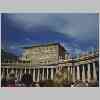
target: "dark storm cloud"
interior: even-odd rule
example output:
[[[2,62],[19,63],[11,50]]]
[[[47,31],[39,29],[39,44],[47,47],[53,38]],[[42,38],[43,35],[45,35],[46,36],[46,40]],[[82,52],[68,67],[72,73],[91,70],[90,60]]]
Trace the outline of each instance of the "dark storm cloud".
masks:
[[[8,44],[12,45],[14,46],[17,42],[17,45],[21,45],[25,43],[28,44],[30,44],[34,42],[42,42],[57,41],[62,43],[65,45],[66,49],[70,50],[73,52],[79,51],[81,52],[87,50],[92,47],[94,48],[98,47],[98,36],[99,26],[98,15],[96,14],[90,14],[72,13],[74,14],[68,13],[70,14],[64,13],[54,13],[56,14],[48,13],[37,13],[29,14],[31,13],[25,14],[4,14],[2,18],[4,24],[6,18],[6,25],[3,24],[5,28],[6,26],[6,32],[4,31],[7,35]]]

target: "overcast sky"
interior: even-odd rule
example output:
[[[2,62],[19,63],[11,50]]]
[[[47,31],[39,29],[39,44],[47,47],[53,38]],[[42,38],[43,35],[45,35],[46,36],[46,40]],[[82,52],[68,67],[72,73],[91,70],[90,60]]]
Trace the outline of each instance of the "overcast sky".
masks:
[[[31,45],[34,43],[40,43],[55,42],[59,42],[63,45],[65,46],[66,50],[68,50],[70,53],[77,54],[88,51],[89,50],[93,48],[98,48],[98,42],[99,26],[99,22],[98,18],[99,18],[98,14],[92,13],[88,14],[88,13],[50,13],[16,13],[10,14],[2,14],[1,24],[2,26],[2,46],[3,48],[6,46],[8,50],[17,54],[20,54],[22,50],[20,48],[22,45],[27,46],[27,45]],[[7,43],[5,46],[5,38]]]

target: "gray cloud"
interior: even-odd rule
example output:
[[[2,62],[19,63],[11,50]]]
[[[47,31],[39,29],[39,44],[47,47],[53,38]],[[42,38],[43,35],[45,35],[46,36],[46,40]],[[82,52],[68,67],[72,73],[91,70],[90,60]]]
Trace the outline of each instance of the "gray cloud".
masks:
[[[76,37],[80,37],[80,39],[87,39],[82,37],[88,36],[86,37],[88,38],[92,38],[96,36],[95,33],[99,32],[98,31],[98,23],[99,25],[98,19],[98,15],[96,14],[58,14],[60,13],[56,14],[40,14],[36,13],[38,14],[10,14],[8,15],[8,19],[10,20],[20,28],[23,28],[23,30],[28,31],[33,28],[34,30],[36,27],[43,26],[48,27],[53,30],[60,32],[64,34],[68,34],[73,35],[71,36],[78,38]]]
[[[37,31],[39,29],[46,29],[51,30],[58,33],[63,35],[67,37],[68,35],[74,38],[76,40],[71,40],[75,42],[76,43],[72,45],[74,46],[67,45],[71,43],[68,43],[64,42],[65,47],[69,49],[71,51],[73,51],[74,47],[76,47],[76,50],[75,48],[74,52],[81,52],[83,51],[81,47],[81,45],[89,45],[88,49],[89,48],[92,47],[93,44],[97,44],[98,43],[99,25],[98,14],[78,13],[57,13],[53,14],[47,13],[35,13],[31,14],[25,13],[27,14],[23,13],[25,14],[7,14],[8,21],[9,19],[11,23],[11,24],[18,29],[28,33],[33,33]],[[31,41],[28,39],[27,37],[27,41]],[[41,34],[43,34],[42,32]]]

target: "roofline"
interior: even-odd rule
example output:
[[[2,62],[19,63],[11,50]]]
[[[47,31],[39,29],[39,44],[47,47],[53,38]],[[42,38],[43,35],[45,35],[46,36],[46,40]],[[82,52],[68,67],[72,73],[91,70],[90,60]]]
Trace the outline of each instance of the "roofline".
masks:
[[[56,42],[57,43],[51,43],[39,44],[34,45],[27,47],[29,46],[25,47],[21,47],[24,49],[27,49],[35,47],[45,46],[52,45],[58,45],[64,48],[65,49],[60,43]]]

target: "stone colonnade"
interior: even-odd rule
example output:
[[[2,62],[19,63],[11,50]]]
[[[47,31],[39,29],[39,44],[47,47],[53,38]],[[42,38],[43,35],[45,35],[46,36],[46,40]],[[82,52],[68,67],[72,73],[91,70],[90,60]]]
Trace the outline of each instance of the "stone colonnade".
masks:
[[[96,83],[97,79],[96,66],[95,62],[90,63],[84,64],[72,66],[63,66],[63,64],[58,67],[57,66],[47,67],[49,66],[45,67],[47,66],[43,67],[38,67],[40,68],[35,67],[31,68],[33,67],[16,68],[10,67],[12,68],[7,68],[7,67],[6,65],[4,69],[2,66],[1,71],[2,69],[1,74],[1,78],[4,77],[5,74],[6,78],[9,78],[9,74],[11,73],[15,73],[16,78],[19,80],[21,80],[23,74],[27,72],[32,75],[33,79],[33,82],[38,82],[42,80],[52,80],[54,79],[54,75],[64,67],[65,67],[68,72],[67,75],[68,73],[68,80],[70,80],[74,82],[78,80],[82,80],[83,82],[88,81],[86,82],[91,82],[91,80],[94,80]],[[92,72],[91,70],[92,67]]]
[[[73,71],[72,76],[73,74],[72,78],[73,82],[77,81],[78,80],[82,80],[80,81],[87,82],[85,81],[90,82],[96,82],[97,81],[97,77],[96,66],[95,62],[93,62],[91,63],[84,64],[73,66],[72,69]]]
[[[9,79],[9,75],[12,73],[14,73],[17,80],[21,80],[21,79],[23,75],[23,74],[27,73],[31,74],[33,78],[33,82],[38,82],[42,80],[53,80],[54,76],[59,69],[60,68],[42,68],[44,67],[40,68],[36,68],[38,67],[32,68],[25,67],[23,68],[17,68],[13,67],[15,68],[11,67],[11,68],[7,66],[6,66],[3,68],[2,66],[1,71],[1,78],[6,77],[8,79]]]

